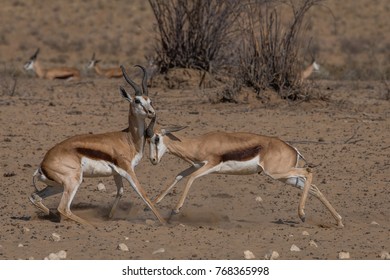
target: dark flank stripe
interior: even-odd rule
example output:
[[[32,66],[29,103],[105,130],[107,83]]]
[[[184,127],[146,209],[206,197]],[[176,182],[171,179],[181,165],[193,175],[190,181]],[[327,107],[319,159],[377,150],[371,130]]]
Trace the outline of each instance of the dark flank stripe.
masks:
[[[254,157],[260,152],[261,148],[261,146],[253,146],[255,147],[251,147],[244,150],[240,150],[232,151],[222,155],[220,159],[224,162],[229,161],[245,161],[250,159]]]
[[[110,155],[106,153],[96,150],[85,148],[76,148],[76,151],[81,154],[89,158],[96,160],[102,160],[110,162],[116,165],[117,165],[117,160],[115,159]]]
[[[49,176],[45,168],[41,166],[40,170],[40,174],[41,173],[48,179],[52,181],[56,181],[54,179]]]

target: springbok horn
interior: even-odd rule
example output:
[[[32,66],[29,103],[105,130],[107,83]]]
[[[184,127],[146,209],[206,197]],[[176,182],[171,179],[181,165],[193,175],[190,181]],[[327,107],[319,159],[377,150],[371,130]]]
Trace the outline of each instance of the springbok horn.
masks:
[[[156,113],[155,115],[150,122],[145,132],[145,136],[148,138],[151,138],[154,134],[154,127],[156,120]]]
[[[138,67],[142,69],[143,73],[142,85],[143,93],[144,95],[148,96],[147,79],[147,74],[146,70],[143,66],[139,65],[135,65],[135,67]]]
[[[95,59],[95,52],[94,52],[92,57],[91,60],[94,61]]]
[[[124,77],[127,82],[132,86],[135,91],[135,95],[137,96],[141,96],[142,94],[140,87],[128,77],[128,76],[123,65],[120,66],[120,67],[122,71]]]
[[[36,59],[38,54],[40,50],[39,47],[30,59],[33,60],[35,60]]]

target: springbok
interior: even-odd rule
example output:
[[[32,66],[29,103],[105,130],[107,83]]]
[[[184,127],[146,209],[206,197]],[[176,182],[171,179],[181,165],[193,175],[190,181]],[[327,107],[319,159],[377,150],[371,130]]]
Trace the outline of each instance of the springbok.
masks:
[[[301,220],[305,222],[305,215],[304,208],[308,193],[316,197],[325,205],[337,222],[339,227],[343,227],[342,218],[316,186],[312,184],[312,170],[302,166],[306,161],[296,148],[277,138],[242,132],[212,132],[195,137],[186,138],[172,134],[172,132],[178,131],[186,127],[177,127],[163,128],[155,132],[153,128],[156,119],[152,120],[146,132],[150,147],[150,160],[154,165],[158,164],[166,151],[178,157],[191,164],[189,168],[179,173],[171,184],[159,194],[153,203],[159,203],[165,196],[179,181],[188,176],[184,191],[172,214],[179,213],[191,186],[195,179],[208,174],[229,174],[242,175],[259,173],[263,172],[271,178],[282,181],[303,190],[298,209],[298,214]]]
[[[101,68],[98,63],[101,61],[96,59],[95,58],[95,53],[93,53],[93,55],[88,65],[89,70],[90,69],[94,68],[95,71],[98,75],[103,76],[107,78],[118,78],[122,77],[122,72],[120,67],[108,68]]]
[[[146,83],[146,72],[142,66],[136,65],[142,69],[144,73],[142,84],[143,95],[139,86],[130,79],[122,65],[123,76],[135,91],[135,96],[131,97],[124,88],[120,86],[120,91],[123,97],[130,103],[127,128],[121,131],[98,134],[86,134],[71,137],[56,145],[47,152],[39,167],[33,176],[33,183],[36,190],[30,197],[30,201],[38,208],[51,217],[59,221],[61,216],[55,214],[42,204],[42,199],[63,192],[62,197],[57,209],[60,214],[81,224],[88,224],[85,220],[72,213],[70,207],[73,199],[84,177],[100,177],[113,176],[117,187],[117,194],[111,210],[109,216],[113,216],[119,201],[123,193],[122,177],[126,180],[153,212],[161,223],[165,224],[165,221],[148,197],[138,181],[134,170],[142,158],[144,149],[146,128],[145,119],[155,117],[155,111],[149,98]],[[36,179],[43,182],[48,186],[39,191],[35,183]]]
[[[46,69],[42,68],[38,60],[37,59],[40,50],[39,47],[36,51],[25,64],[24,67],[25,70],[33,70],[39,78],[43,78],[52,80],[57,79],[76,79],[78,80],[82,77],[80,77],[80,72],[77,68],[71,67],[62,67],[50,68]]]
[[[313,57],[312,59],[312,63],[303,70],[300,75],[300,81],[302,82],[311,76],[313,72],[319,71],[320,67],[320,66]]]

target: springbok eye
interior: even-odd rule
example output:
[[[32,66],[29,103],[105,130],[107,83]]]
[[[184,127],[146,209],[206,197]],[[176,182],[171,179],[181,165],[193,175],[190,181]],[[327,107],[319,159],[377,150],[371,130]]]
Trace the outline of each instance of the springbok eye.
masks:
[[[156,136],[155,138],[155,142],[156,144],[159,143],[160,139],[159,136]]]
[[[135,103],[140,104],[141,102],[139,99],[135,99]]]

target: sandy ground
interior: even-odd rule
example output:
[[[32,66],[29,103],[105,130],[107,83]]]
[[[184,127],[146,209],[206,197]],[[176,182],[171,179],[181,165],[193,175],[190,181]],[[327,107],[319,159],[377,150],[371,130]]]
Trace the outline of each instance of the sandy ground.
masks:
[[[260,260],[271,250],[277,251],[282,259],[336,259],[341,251],[349,252],[352,259],[379,259],[382,251],[389,251],[390,216],[389,201],[389,103],[380,96],[384,88],[378,83],[364,83],[318,82],[317,86],[327,95],[328,101],[294,104],[285,102],[267,103],[249,99],[238,104],[211,104],[201,90],[175,90],[151,89],[151,94],[162,123],[190,126],[178,134],[189,136],[217,129],[229,131],[250,131],[267,135],[276,135],[293,143],[311,163],[316,164],[314,181],[346,221],[344,230],[336,228],[333,219],[322,205],[314,198],[309,199],[306,207],[307,221],[303,224],[296,215],[300,192],[296,189],[270,179],[263,175],[235,176],[212,175],[196,180],[181,213],[167,226],[160,226],[150,211],[145,212],[143,203],[131,188],[127,186],[118,212],[112,221],[106,218],[116,189],[112,178],[86,179],[76,196],[72,208],[77,214],[93,223],[97,228],[93,230],[66,220],[56,224],[44,219],[26,198],[33,190],[31,177],[47,150],[53,145],[74,134],[118,130],[126,127],[128,104],[119,96],[118,87],[124,81],[91,79],[78,82],[50,81],[27,78],[18,80],[18,92],[13,96],[1,95],[1,213],[1,239],[0,256],[4,259],[41,259],[53,252],[65,250],[69,259],[243,259],[245,250],[251,250]],[[181,171],[188,166],[185,162],[167,154],[158,166],[152,166],[145,157],[137,169],[138,178],[152,198]],[[157,206],[164,216],[168,216],[178,199],[183,187],[180,183],[175,191]],[[56,208],[60,199],[57,195],[46,200],[48,207]],[[117,249],[119,243],[125,243],[130,251],[124,252]],[[96,185],[102,181],[108,190],[100,193]],[[52,241],[52,233],[60,234],[60,242]],[[289,251],[293,243],[300,248],[300,252]],[[152,254],[162,247],[165,253]],[[255,200],[259,195],[263,200],[262,205]],[[309,245],[312,239],[318,247]]]
[[[352,81],[332,80],[336,73],[339,78],[353,78],[368,72],[353,67],[368,64],[371,48],[352,48],[376,38],[381,38],[375,46],[380,51],[377,59],[388,56],[388,34],[384,36],[386,13],[389,7],[388,1],[375,1],[376,5],[367,7],[368,0],[360,0],[353,9],[344,3],[337,6],[338,1],[329,1],[334,17],[332,28],[328,28],[330,17],[327,8],[316,10],[313,17],[313,32],[322,35],[317,37],[323,71],[313,85],[324,97],[322,101],[291,103],[273,98],[259,100],[249,90],[241,95],[239,104],[213,102],[221,88],[201,89],[193,86],[200,77],[193,73],[188,82],[175,89],[170,89],[158,82],[149,90],[162,124],[188,125],[179,135],[191,136],[214,130],[233,131],[247,131],[279,137],[292,143],[315,166],[314,181],[344,219],[345,229],[337,228],[332,217],[319,201],[309,197],[306,206],[307,221],[303,223],[298,219],[297,208],[300,196],[299,190],[261,175],[236,176],[210,175],[195,181],[181,212],[168,226],[161,226],[150,211],[145,211],[143,202],[127,184],[115,219],[107,219],[116,188],[112,178],[85,179],[72,204],[73,211],[96,226],[92,229],[67,220],[56,223],[46,220],[27,199],[33,190],[32,176],[47,150],[67,137],[83,133],[98,133],[123,129],[127,124],[128,104],[120,97],[118,85],[125,85],[124,79],[114,80],[102,79],[87,71],[85,67],[94,50],[106,65],[145,63],[145,58],[153,49],[150,43],[153,36],[152,16],[146,1],[137,1],[130,5],[125,1],[112,2],[94,1],[64,1],[53,4],[43,1],[4,1],[0,11],[0,61],[2,65],[0,80],[0,259],[43,259],[51,253],[66,250],[68,259],[244,259],[244,251],[249,250],[260,260],[272,251],[277,251],[282,259],[337,259],[340,252],[350,252],[350,259],[378,259],[390,250],[390,214],[389,151],[390,111],[388,89],[382,81]],[[136,169],[138,177],[150,197],[154,197],[181,171],[189,166],[186,162],[167,154],[159,165],[153,167],[145,157]],[[67,64],[81,68],[84,78],[80,81],[57,81],[41,80],[23,72],[22,65],[37,47],[41,47],[40,57],[43,64],[50,66]],[[181,183],[157,207],[166,218],[179,199],[185,183]],[[56,209],[60,196],[53,196],[44,202],[51,208]],[[97,186],[101,182],[107,187],[105,192],[98,191]],[[127,244],[128,251],[117,250],[120,243]],[[16,88],[12,90],[14,70],[17,74]],[[300,247],[300,252],[291,251],[292,244]],[[59,236],[59,241],[53,241],[53,233]],[[384,59],[380,65],[385,66],[389,60]],[[365,10],[364,17],[358,13]]]

